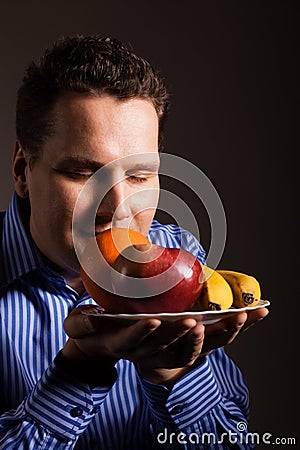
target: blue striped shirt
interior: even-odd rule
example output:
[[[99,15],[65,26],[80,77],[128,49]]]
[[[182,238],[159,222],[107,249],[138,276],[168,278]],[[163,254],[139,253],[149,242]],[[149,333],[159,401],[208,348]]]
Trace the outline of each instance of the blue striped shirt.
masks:
[[[171,390],[162,385],[155,385],[140,377],[132,363],[121,359],[116,365],[118,376],[112,387],[97,386],[93,389],[76,379],[76,375],[64,372],[60,365],[56,364],[56,355],[66,342],[67,338],[62,325],[65,318],[77,305],[94,303],[87,293],[80,295],[69,286],[62,277],[44,264],[38,250],[21,222],[17,206],[17,196],[14,195],[3,220],[2,247],[2,263],[0,300],[0,449],[80,449],[84,450],[176,448],[194,449],[207,448],[253,448],[250,444],[242,443],[242,434],[238,435],[237,444],[228,442],[228,432],[236,433],[238,422],[246,423],[248,411],[248,392],[243,378],[239,370],[220,348],[205,358],[204,362],[179,380]],[[162,225],[154,220],[148,236],[152,242],[168,247],[182,247],[193,253],[200,262],[204,262],[205,253],[195,237],[174,225]]]

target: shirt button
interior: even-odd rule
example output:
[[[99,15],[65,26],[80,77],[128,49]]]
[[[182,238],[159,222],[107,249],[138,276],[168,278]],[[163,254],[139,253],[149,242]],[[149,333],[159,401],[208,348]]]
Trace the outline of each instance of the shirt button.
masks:
[[[175,415],[179,414],[184,410],[184,406],[180,405],[176,405],[178,406],[173,407],[170,412],[171,415]]]
[[[95,414],[99,412],[100,408],[101,407],[98,406],[94,407],[91,411],[92,414]]]
[[[73,417],[78,417],[82,415],[83,413],[83,412],[82,408],[78,407],[76,407],[70,410],[70,415]]]

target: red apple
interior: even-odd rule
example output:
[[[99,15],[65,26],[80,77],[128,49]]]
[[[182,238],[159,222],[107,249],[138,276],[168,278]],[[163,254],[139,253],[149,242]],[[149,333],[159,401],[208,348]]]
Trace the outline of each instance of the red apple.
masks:
[[[113,294],[103,290],[99,303],[109,312],[114,313],[177,313],[190,310],[202,292],[202,283],[200,282],[201,266],[192,254],[182,249],[166,248],[156,245],[149,245],[137,245],[128,247],[118,256],[113,265],[112,278],[112,286]]]

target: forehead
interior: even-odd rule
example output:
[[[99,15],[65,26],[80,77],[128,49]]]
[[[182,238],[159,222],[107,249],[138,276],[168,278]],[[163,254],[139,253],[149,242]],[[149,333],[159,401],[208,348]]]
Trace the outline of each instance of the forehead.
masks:
[[[109,95],[103,95],[100,97],[95,97],[74,93],[70,93],[62,96],[57,102],[54,109],[55,121],[57,124],[71,130],[75,135],[80,134],[88,134],[96,132],[100,135],[104,136],[113,132],[116,134],[121,133],[139,133],[139,130],[143,130],[158,129],[158,117],[152,102],[149,100],[138,98],[121,100]]]
[[[95,97],[74,93],[68,93],[60,97],[56,103],[53,111],[54,119],[54,133],[50,140],[55,141],[62,151],[68,153],[74,151],[96,157],[96,154],[102,153],[102,159],[107,153],[109,161],[113,155],[120,157],[133,153],[158,151],[158,117],[153,104],[149,100],[137,98],[126,100],[120,100],[108,95],[104,95],[100,97]]]

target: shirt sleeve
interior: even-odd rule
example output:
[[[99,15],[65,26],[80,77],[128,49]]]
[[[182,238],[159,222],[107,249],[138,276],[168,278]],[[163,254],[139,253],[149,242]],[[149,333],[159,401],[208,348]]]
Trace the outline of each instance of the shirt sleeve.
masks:
[[[99,387],[92,389],[86,384],[79,382],[73,375],[66,372],[59,367],[54,360],[33,389],[16,410],[3,413],[0,417],[0,450],[26,448],[35,450],[40,448],[63,449],[73,449],[78,438],[85,430],[93,418],[109,391],[111,387]]]
[[[245,448],[247,433],[248,391],[243,378],[239,370],[235,365],[226,355],[223,349],[218,349],[205,358],[204,362],[175,383],[171,391],[164,386],[153,384],[141,378],[142,389],[148,401],[152,416],[154,433],[159,444],[164,444],[166,448],[177,448],[196,449],[204,447],[224,450],[232,448],[248,449],[253,448],[249,442]],[[212,443],[214,447],[209,447]]]

